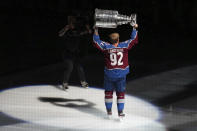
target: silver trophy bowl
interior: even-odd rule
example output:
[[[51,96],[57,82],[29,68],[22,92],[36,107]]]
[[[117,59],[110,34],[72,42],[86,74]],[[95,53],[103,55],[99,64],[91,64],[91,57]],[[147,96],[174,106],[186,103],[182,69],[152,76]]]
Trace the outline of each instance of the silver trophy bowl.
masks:
[[[109,10],[95,9],[95,15],[94,17],[95,21],[95,25],[96,27],[109,28],[117,28],[118,25],[127,24],[131,24],[131,26],[134,26],[136,23],[136,14],[131,14],[131,16],[122,15],[118,13],[118,11],[113,10]]]

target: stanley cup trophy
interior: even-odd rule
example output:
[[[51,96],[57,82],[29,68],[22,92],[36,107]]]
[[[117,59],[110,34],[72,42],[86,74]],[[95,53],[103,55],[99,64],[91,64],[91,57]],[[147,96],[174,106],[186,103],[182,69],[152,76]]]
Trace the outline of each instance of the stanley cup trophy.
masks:
[[[122,15],[118,13],[118,11],[113,10],[109,10],[95,9],[95,15],[94,17],[95,21],[95,25],[96,27],[109,28],[117,28],[118,25],[127,24],[131,24],[131,26],[134,26],[136,23],[136,14],[131,14],[131,16]]]

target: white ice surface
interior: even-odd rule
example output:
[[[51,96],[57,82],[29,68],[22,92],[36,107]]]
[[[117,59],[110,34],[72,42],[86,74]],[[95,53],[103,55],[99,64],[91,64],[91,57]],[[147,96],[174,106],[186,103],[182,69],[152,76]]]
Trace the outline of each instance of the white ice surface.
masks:
[[[38,85],[36,86],[26,86],[18,88],[15,88],[3,91],[0,94],[0,110],[6,114],[12,117],[27,121],[28,122],[47,126],[52,127],[56,127],[69,130],[83,130],[87,131],[98,130],[110,130],[117,131],[121,130],[128,131],[165,131],[165,127],[157,120],[161,117],[157,108],[150,104],[142,100],[132,96],[126,95],[126,99],[125,110],[126,116],[123,122],[118,121],[115,92],[114,95],[113,113],[113,117],[110,121],[106,118],[106,114],[104,102],[104,91],[99,89],[93,88],[86,89],[74,86],[70,86],[70,89],[66,92],[59,89],[53,86],[47,85]]]

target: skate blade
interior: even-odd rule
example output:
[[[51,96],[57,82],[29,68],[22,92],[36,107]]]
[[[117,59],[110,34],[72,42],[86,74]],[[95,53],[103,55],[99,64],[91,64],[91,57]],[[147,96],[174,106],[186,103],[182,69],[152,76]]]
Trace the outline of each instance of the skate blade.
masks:
[[[119,117],[119,121],[122,122],[124,121],[124,117],[120,116]]]
[[[103,118],[107,120],[112,120],[113,119],[112,115],[108,115]]]
[[[113,119],[112,116],[112,115],[108,115],[107,117],[110,121],[111,120]]]

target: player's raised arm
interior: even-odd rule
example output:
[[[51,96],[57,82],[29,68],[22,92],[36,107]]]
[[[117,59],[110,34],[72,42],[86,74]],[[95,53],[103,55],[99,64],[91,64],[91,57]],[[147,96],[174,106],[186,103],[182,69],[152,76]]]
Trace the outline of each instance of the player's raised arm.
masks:
[[[105,47],[105,42],[101,41],[98,33],[98,27],[94,27],[93,41],[94,46],[100,50],[103,51]]]
[[[98,27],[94,27],[94,33],[95,35],[99,35],[98,32]]]
[[[132,31],[130,39],[128,41],[128,49],[131,49],[134,45],[138,43],[138,31],[136,29],[138,28],[138,24],[135,24],[133,27],[133,31]]]
[[[133,26],[133,30],[131,34],[131,39],[135,39],[136,35],[137,37],[137,32],[138,24],[136,24]]]
[[[101,42],[98,32],[98,27],[94,27],[94,31],[93,38],[94,43],[99,43],[97,44],[101,43]]]

